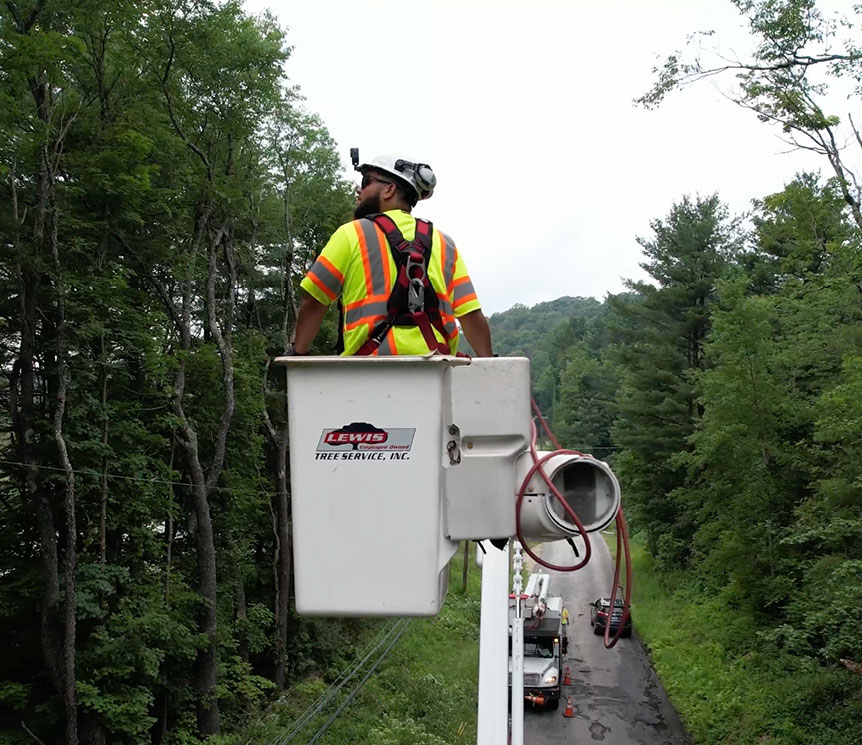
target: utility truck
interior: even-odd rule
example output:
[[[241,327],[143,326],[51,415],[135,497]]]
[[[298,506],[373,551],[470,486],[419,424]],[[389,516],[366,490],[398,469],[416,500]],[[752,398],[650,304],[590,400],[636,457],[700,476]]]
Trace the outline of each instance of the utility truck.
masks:
[[[524,700],[535,706],[544,706],[553,710],[558,708],[561,695],[562,677],[562,657],[567,653],[567,642],[562,623],[563,600],[560,596],[548,596],[550,575],[543,573],[530,574],[524,593],[521,597],[523,613],[523,632]],[[509,687],[512,683],[512,632],[516,601],[515,595],[510,595],[509,610]]]

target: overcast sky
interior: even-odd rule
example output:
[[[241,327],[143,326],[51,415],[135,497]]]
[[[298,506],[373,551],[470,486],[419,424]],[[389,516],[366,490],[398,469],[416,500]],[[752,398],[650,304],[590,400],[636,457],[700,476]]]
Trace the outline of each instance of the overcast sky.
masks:
[[[801,169],[824,169],[826,164],[809,153],[789,152],[776,131],[728,101],[716,87],[706,83],[672,95],[658,111],[646,111],[631,102],[650,87],[652,68],[696,30],[715,29],[717,42],[742,54],[750,45],[741,20],[728,0],[263,0],[246,0],[245,7],[254,14],[269,8],[286,28],[293,50],[286,74],[304,93],[308,110],[318,113],[338,144],[348,178],[357,176],[349,168],[349,147],[359,147],[362,161],[387,152],[430,163],[439,179],[436,194],[414,210],[452,236],[465,259],[487,314],[502,311],[517,303],[529,305],[567,295],[597,297],[623,290],[624,278],[643,278],[636,236],[650,236],[649,220],[664,216],[683,195],[718,193],[735,214],[747,210],[752,199],[777,191]]]

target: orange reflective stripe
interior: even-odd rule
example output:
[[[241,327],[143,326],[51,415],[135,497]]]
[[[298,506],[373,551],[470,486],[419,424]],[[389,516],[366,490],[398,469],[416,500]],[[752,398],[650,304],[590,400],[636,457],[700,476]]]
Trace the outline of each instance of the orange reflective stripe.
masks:
[[[358,307],[352,307],[344,310],[345,327],[354,326],[363,321],[369,322],[372,319],[385,318],[387,314],[387,306],[386,302],[380,301],[372,301],[363,303]]]
[[[453,289],[452,297],[453,303],[453,307],[457,307],[467,300],[476,297],[476,293],[472,283],[468,277],[464,277],[458,281]]]
[[[438,309],[444,320],[448,317],[454,319],[452,306],[449,297],[440,293],[437,293],[438,301]]]
[[[391,273],[391,257],[388,242],[381,228],[375,222],[375,227],[381,254],[381,260],[384,276],[384,284],[382,290],[389,291],[393,284]]]
[[[477,296],[475,292],[464,296],[453,303],[453,310],[468,302],[472,300],[477,300]]]
[[[368,316],[364,316],[349,323],[345,323],[344,326],[345,330],[352,330],[360,327],[364,325],[368,326],[369,333],[373,330],[377,323],[385,319],[387,317],[385,315]]]
[[[351,310],[369,303],[376,302],[388,302],[389,294],[370,295],[361,299],[345,305],[345,311]]]
[[[376,224],[363,219],[363,227],[367,232],[366,237],[369,253],[369,261],[372,283],[372,293],[379,294],[389,291],[389,287],[385,282],[385,269],[388,265],[389,251],[384,235]],[[372,240],[376,242],[376,246],[372,245]]]
[[[372,277],[368,252],[368,248],[360,220],[355,220],[353,224],[359,242],[361,259],[363,264],[365,279],[366,291],[367,295],[373,294],[372,283]]]
[[[315,274],[309,272],[307,276],[330,300],[334,300],[336,296]]]
[[[451,295],[453,286],[455,281],[454,277],[458,256],[457,248],[448,236],[444,236],[447,242],[447,249],[450,245],[452,250],[448,250],[446,256],[446,263],[443,267],[443,274],[448,293]]]
[[[378,295],[389,291],[390,287],[386,282],[386,276],[388,272],[389,250],[384,234],[372,220],[362,219],[354,222],[360,242],[360,248],[365,274],[366,294],[371,295]]]
[[[441,318],[445,329],[446,329],[448,338],[451,339],[458,335],[458,329],[455,316],[451,313],[451,306],[449,306],[448,300],[441,298],[441,307],[440,305]]]
[[[384,355],[397,355],[398,353],[395,338],[394,329],[390,329],[383,341],[375,352],[375,354]]]
[[[438,234],[440,238],[440,264],[441,276],[446,289],[451,295],[450,282],[451,277],[447,276],[446,268],[449,249],[447,238],[444,234],[438,231]]]
[[[343,283],[343,274],[327,258],[320,256],[315,262],[308,273],[309,280],[319,288],[331,300],[335,298],[341,291]]]
[[[316,259],[324,266],[338,279],[341,284],[344,280],[344,274],[330,261],[322,255]]]

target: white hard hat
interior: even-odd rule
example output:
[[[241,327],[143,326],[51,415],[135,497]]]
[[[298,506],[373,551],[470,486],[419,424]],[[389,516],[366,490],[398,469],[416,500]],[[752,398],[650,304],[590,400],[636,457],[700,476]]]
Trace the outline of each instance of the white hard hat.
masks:
[[[355,168],[364,175],[366,170],[373,169],[394,175],[406,182],[413,188],[420,200],[428,199],[433,194],[436,184],[436,176],[429,165],[412,161],[392,155],[378,155],[369,163],[365,163]]]

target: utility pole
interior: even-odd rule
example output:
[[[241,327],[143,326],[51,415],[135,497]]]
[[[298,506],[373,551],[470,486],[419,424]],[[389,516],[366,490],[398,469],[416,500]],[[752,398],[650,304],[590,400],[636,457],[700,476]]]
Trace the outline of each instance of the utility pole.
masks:
[[[521,572],[523,564],[520,541],[514,540],[513,545],[513,590],[515,605],[515,611],[512,623],[512,664],[511,745],[524,745],[524,682],[523,678],[524,666],[523,652],[524,630],[522,602],[522,577]]]
[[[502,550],[493,547],[488,540],[480,542],[477,552],[477,561],[482,569],[479,682],[477,745],[506,745],[508,732],[508,599],[509,573],[509,548],[507,544]]]

